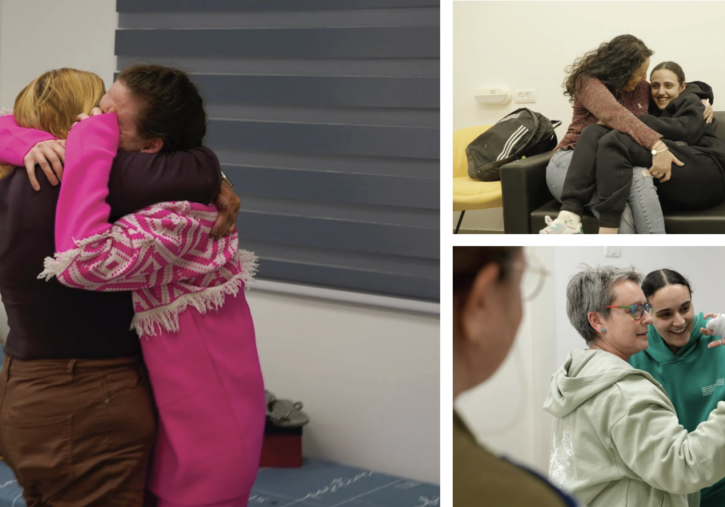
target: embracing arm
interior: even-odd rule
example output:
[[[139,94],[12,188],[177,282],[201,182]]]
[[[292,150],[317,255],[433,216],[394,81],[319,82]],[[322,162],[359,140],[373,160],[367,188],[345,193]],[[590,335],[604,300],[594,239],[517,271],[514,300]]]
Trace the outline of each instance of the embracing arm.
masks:
[[[209,204],[219,192],[222,180],[219,160],[209,148],[200,147],[191,150],[150,154],[135,152],[121,152],[114,162],[112,175],[109,184],[109,201],[114,216],[121,216],[155,203],[176,200],[186,200],[203,204]],[[24,158],[33,147],[40,142],[57,139],[51,134],[43,131],[18,126],[13,115],[0,116],[0,161],[20,167],[24,166]]]
[[[113,170],[109,184],[109,193],[108,200],[114,216],[121,216],[155,203],[174,200],[186,200],[203,204],[209,204],[219,192],[222,180],[219,161],[213,152],[204,146],[190,150],[151,154],[136,152],[120,152],[113,164]],[[27,153],[39,142],[57,139],[51,134],[38,130],[18,126],[13,115],[0,116],[0,161],[22,167]]]
[[[725,447],[721,446],[725,438],[725,402],[720,402],[707,421],[700,424],[695,431],[688,433],[679,422],[675,411],[653,400],[642,400],[632,406],[622,418],[611,427],[612,444],[627,466],[652,487],[675,494],[693,493],[716,482],[725,475]]]
[[[13,115],[0,116],[0,161],[16,166],[23,167],[25,155],[38,143],[43,141],[56,139],[52,134],[38,130],[18,126]]]
[[[708,126],[703,117],[705,107],[697,95],[689,93],[681,95],[665,108],[665,115],[671,108],[676,111],[672,117],[645,115],[640,116],[641,121],[668,140],[685,142],[689,144],[696,144],[701,138]]]
[[[707,99],[710,104],[714,104],[714,94],[711,86],[706,83],[698,81],[692,81],[687,83],[686,87],[683,93],[692,93],[698,96],[702,100]]]
[[[220,164],[214,153],[205,146],[185,151],[151,154],[131,152],[121,153],[115,162],[109,185],[110,193],[107,200],[112,207],[112,215],[116,218],[154,203],[172,200],[184,200],[205,204],[213,200],[220,212],[211,234],[216,238],[230,234],[233,229],[240,206],[239,198],[233,193],[229,185],[221,182]],[[40,189],[35,173],[36,160],[54,186],[61,177],[63,170],[61,163],[66,151],[52,135],[38,130],[19,127],[12,116],[0,117],[0,161],[19,166],[25,165],[32,185],[36,191]]]
[[[109,177],[113,161],[118,149],[119,131],[116,113],[112,113],[91,117],[76,124],[70,131],[67,142],[68,150],[64,180],[60,191],[56,209],[55,228],[56,251],[62,252],[76,248],[75,239],[80,240],[108,232],[111,228],[109,221],[110,208],[106,201]]]
[[[36,165],[40,167],[52,185],[57,185],[62,176],[64,151],[64,141],[56,139],[52,134],[42,131],[18,126],[13,115],[0,116],[0,161],[18,167],[24,166],[32,186],[37,191],[41,189],[36,173]]]
[[[189,150],[151,154],[138,152],[120,152],[114,162],[108,185],[109,192],[108,201],[111,207],[111,216],[117,218],[159,202],[174,201],[188,201],[203,204],[210,204],[219,192],[222,183],[220,165],[214,153],[205,146]]]
[[[55,230],[57,255],[46,260],[46,269],[39,277],[57,276],[61,283],[76,288],[104,291],[129,290],[152,287],[204,275],[228,264],[233,271],[237,252],[237,235],[233,234],[212,245],[208,233],[217,215],[215,207],[184,202],[160,204],[125,217],[114,224],[109,223],[110,206],[106,202],[111,165],[118,145],[118,126],[115,114],[96,115],[83,121],[74,127],[68,137],[69,155],[66,161],[66,170],[57,205]]]
[[[632,112],[620,104],[602,82],[595,78],[581,76],[576,94],[577,101],[605,125],[615,130],[630,135],[638,144],[650,150],[662,136],[642,123]]]

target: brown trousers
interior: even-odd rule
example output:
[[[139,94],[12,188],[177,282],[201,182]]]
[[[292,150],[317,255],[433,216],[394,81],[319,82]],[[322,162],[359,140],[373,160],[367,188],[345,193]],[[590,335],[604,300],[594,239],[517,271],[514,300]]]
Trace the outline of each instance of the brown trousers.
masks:
[[[24,361],[6,356],[0,376],[0,452],[17,477],[19,485],[24,488],[24,497],[28,507],[142,507],[147,468],[154,441],[156,428],[154,405],[146,371],[140,356],[107,360],[40,360]]]

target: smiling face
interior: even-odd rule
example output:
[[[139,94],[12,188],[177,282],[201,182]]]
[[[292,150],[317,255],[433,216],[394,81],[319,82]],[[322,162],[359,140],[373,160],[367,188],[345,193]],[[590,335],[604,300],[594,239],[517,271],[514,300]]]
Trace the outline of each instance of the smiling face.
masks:
[[[666,343],[668,347],[675,354],[689,342],[694,322],[694,311],[689,290],[686,286],[678,284],[674,285],[670,284],[658,289],[648,300],[653,306],[653,312],[652,319],[654,327]]]
[[[650,59],[648,56],[639,68],[634,71],[628,82],[622,90],[622,91],[627,92],[631,92],[635,90],[641,81],[645,80],[649,67],[650,63]]]
[[[625,360],[638,352],[646,349],[648,345],[648,327],[652,320],[649,314],[645,311],[639,320],[634,320],[629,309],[612,308],[608,317],[602,320],[603,327],[606,328],[606,332],[600,333],[599,341],[605,346],[601,348],[606,348]],[[637,303],[646,304],[646,300],[643,291],[637,283],[631,280],[620,280],[612,286],[614,297],[611,305],[616,306],[632,305]]]
[[[651,95],[654,102],[660,110],[665,109],[670,102],[679,96],[682,91],[684,91],[686,84],[680,83],[676,74],[670,70],[666,69],[660,69],[653,72],[651,79]]]

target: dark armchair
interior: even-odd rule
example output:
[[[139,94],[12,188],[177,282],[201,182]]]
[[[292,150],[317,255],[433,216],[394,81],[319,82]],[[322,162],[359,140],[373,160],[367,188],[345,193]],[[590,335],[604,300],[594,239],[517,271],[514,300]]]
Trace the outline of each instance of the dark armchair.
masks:
[[[549,192],[545,179],[546,167],[551,156],[550,152],[513,162],[502,167],[501,178],[503,203],[504,229],[506,234],[526,234],[537,233],[546,226],[544,219],[548,215],[555,219],[561,206]],[[725,234],[725,202],[709,210],[693,212],[684,212],[678,211],[664,212],[665,226],[667,234]],[[584,232],[594,234],[598,231],[598,220],[587,211],[582,220]],[[725,142],[725,112],[714,112],[718,125],[717,136]]]

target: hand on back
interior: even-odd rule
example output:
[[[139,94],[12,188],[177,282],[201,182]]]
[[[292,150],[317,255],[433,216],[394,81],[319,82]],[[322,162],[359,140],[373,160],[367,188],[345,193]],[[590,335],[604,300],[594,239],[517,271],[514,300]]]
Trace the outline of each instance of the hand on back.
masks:
[[[62,179],[63,169],[63,165],[65,157],[65,140],[47,140],[37,143],[26,155],[23,161],[25,168],[32,186],[36,191],[40,191],[40,186],[36,176],[35,166],[39,165],[49,181],[52,185],[57,186]],[[99,107],[91,109],[90,115],[82,113],[77,116],[77,120],[81,121],[91,116],[103,114]],[[116,112],[112,107],[108,112]]]
[[[240,199],[232,190],[228,183],[224,181],[221,187],[220,192],[213,201],[220,212],[215,222],[211,232],[211,236],[216,239],[229,235],[234,229],[236,222],[238,213],[240,209]]]
[[[705,106],[705,110],[703,114],[703,119],[704,117],[705,122],[709,124],[712,123],[714,116],[714,111],[709,101],[709,99],[702,99],[703,106],[704,104]]]

